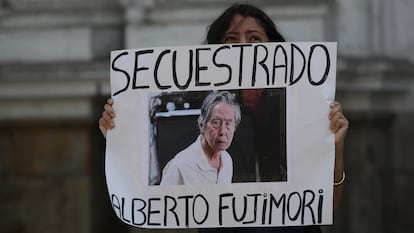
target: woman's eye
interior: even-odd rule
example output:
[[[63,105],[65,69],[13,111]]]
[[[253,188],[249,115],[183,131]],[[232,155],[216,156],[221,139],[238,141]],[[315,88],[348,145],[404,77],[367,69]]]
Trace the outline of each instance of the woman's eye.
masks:
[[[234,43],[238,41],[239,40],[235,37],[231,36],[230,37],[226,37],[223,41],[225,42],[223,43]]]
[[[262,39],[260,37],[256,36],[252,36],[250,39],[250,42],[256,43],[257,42],[262,42]]]

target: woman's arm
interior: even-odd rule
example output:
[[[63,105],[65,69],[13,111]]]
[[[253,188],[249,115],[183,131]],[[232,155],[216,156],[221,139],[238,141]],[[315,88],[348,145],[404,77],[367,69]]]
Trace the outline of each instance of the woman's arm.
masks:
[[[333,205],[334,209],[338,208],[340,205],[344,188],[343,182],[345,178],[345,175],[343,158],[344,142],[349,124],[348,120],[347,120],[342,111],[341,104],[337,102],[333,102],[330,106],[331,107],[331,111],[329,115],[330,125],[330,129],[335,135],[335,157],[334,180],[334,198],[333,196],[334,201]]]

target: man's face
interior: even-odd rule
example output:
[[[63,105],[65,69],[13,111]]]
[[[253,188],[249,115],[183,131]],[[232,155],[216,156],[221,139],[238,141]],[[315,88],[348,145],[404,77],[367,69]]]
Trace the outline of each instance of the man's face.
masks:
[[[210,152],[216,153],[227,149],[231,144],[233,137],[235,129],[235,112],[234,108],[230,105],[225,103],[218,103],[212,108],[210,118],[205,127],[203,131],[205,140],[207,145]]]

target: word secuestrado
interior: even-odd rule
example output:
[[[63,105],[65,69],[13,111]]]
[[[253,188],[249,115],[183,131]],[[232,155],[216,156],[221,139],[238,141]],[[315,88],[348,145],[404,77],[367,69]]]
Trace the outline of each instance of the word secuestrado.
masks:
[[[189,227],[190,226],[200,226],[207,222],[213,222],[220,226],[231,224],[246,225],[270,225],[275,224],[283,226],[287,221],[302,225],[306,223],[311,224],[321,224],[322,221],[323,199],[324,201],[323,190],[319,190],[317,194],[311,190],[305,190],[301,192],[283,193],[279,195],[275,195],[271,193],[257,193],[247,194],[241,197],[237,197],[232,193],[223,193],[218,196],[218,200],[210,201],[201,194],[180,196],[176,197],[166,195],[161,197],[154,197],[146,199],[136,198],[128,199],[112,194],[111,199],[112,206],[119,218],[128,223],[135,226]],[[216,206],[211,206],[214,202]]]
[[[179,48],[132,50],[120,51],[118,54],[114,53],[111,63],[111,74],[122,83],[113,93],[113,97],[128,90],[139,89],[156,89],[165,91],[184,90],[191,88],[224,88],[255,87],[259,81],[268,87],[291,85],[296,83],[306,76],[309,84],[315,86],[322,85],[327,79],[331,66],[331,60],[329,51],[325,44],[297,45],[293,43],[269,44],[233,44],[229,45]]]

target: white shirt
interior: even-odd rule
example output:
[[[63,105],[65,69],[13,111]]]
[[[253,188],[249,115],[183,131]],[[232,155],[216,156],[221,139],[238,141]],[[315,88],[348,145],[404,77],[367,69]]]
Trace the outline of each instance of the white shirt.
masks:
[[[222,167],[218,170],[211,166],[201,146],[201,136],[199,136],[195,142],[185,149],[177,154],[174,158],[170,160],[164,168],[161,181],[161,185],[203,184],[229,184],[232,182],[233,168],[233,163],[231,157],[228,152],[224,151],[221,152],[221,161]]]

